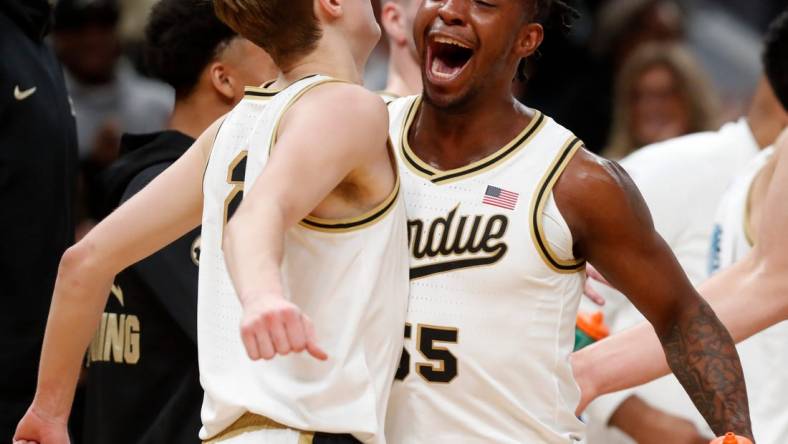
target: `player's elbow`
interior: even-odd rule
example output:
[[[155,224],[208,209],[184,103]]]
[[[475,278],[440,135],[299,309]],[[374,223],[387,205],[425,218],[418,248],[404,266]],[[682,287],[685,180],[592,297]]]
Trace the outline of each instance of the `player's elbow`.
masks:
[[[665,338],[674,333],[676,328],[679,328],[697,312],[699,308],[704,302],[696,292],[693,291],[683,297],[672,298],[668,301],[665,301],[660,307],[659,312],[649,317],[649,320],[659,338]]]
[[[102,274],[102,269],[100,261],[97,257],[96,248],[89,240],[83,240],[68,248],[63,255],[60,262],[58,272],[58,280],[62,282],[73,284],[78,284],[85,279],[94,278]]]

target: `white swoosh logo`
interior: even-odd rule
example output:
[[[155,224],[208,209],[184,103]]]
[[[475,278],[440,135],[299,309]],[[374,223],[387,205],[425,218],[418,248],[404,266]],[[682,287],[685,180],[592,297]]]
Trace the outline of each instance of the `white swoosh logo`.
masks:
[[[29,89],[24,91],[21,91],[18,85],[15,88],[14,92],[14,96],[17,101],[21,101],[26,99],[31,96],[36,92],[37,88],[35,87]]]

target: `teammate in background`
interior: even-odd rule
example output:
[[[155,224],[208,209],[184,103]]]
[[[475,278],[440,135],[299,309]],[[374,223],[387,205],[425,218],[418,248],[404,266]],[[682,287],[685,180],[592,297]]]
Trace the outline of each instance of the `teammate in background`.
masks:
[[[788,113],[777,98],[768,77],[764,76],[759,83],[747,115],[737,121],[726,124],[718,131],[693,134],[643,148],[620,163],[632,177],[647,202],[658,231],[672,249],[693,284],[698,285],[709,276],[709,240],[712,236],[717,209],[728,186],[745,165],[763,149],[772,144],[788,122]],[[648,430],[661,423],[665,429],[659,436],[672,436],[678,440],[679,434],[697,434],[694,425],[689,430],[687,422],[655,411],[680,414],[699,423],[700,418],[688,411],[689,400],[683,397],[675,380],[671,377],[637,389],[635,396],[641,396],[645,402],[628,398],[630,393],[617,393],[593,403],[588,410],[591,421],[618,427],[640,442],[645,433],[657,434]],[[764,400],[755,395],[754,389],[768,387],[773,394],[777,387],[757,369],[766,358],[757,358],[752,349],[774,349],[774,346],[759,347],[750,343],[747,359],[742,359],[750,400],[754,432],[763,441],[762,430],[771,428],[758,424],[763,421],[773,421],[777,415],[756,413],[755,405]],[[776,80],[788,76],[788,67],[775,66],[774,60],[788,59],[788,34],[776,26],[767,39],[766,54],[772,54],[764,60]],[[618,331],[641,322],[643,317],[619,294],[609,294],[606,312]],[[732,256],[742,255],[750,248],[746,241],[736,248],[725,248],[722,255],[714,248],[712,268],[718,268],[720,260],[730,265]],[[734,210],[726,223],[741,224],[744,212]],[[716,232],[714,239],[729,239],[726,233]],[[652,420],[655,414],[663,418],[662,422]],[[779,352],[768,352],[776,360]],[[765,345],[766,339],[754,340]],[[612,439],[608,436],[599,439]]]
[[[384,0],[381,13],[381,22],[389,42],[389,56],[388,79],[386,89],[380,93],[387,103],[397,98],[418,94],[422,89],[421,73],[419,68],[418,57],[413,32],[413,22],[421,2],[417,0]]]
[[[778,286],[780,277],[772,276],[774,260],[780,260],[771,249],[781,247],[781,238],[770,238],[766,244],[760,231],[765,231],[767,237],[772,230],[764,225],[781,225],[781,209],[768,208],[770,204],[784,208],[784,201],[770,200],[767,190],[778,187],[777,159],[770,147],[757,157],[749,168],[731,187],[722,200],[712,246],[711,271],[733,266],[701,287],[710,291],[702,293],[720,304],[717,310],[726,322],[726,314],[740,316],[747,319],[754,314],[753,306],[773,312],[763,312],[753,325],[764,326],[763,320],[780,321],[781,306],[770,305],[771,286]],[[788,431],[788,416],[782,413],[784,409],[775,406],[773,399],[783,399],[786,388],[782,370],[788,361],[783,345],[787,325],[784,321],[740,345],[751,402],[754,431],[762,443],[780,443]],[[747,121],[759,142],[763,136],[767,138],[788,123],[788,24],[788,10],[774,22],[767,36],[764,63],[769,84],[761,83],[760,91],[774,92],[780,100],[778,106],[760,106],[760,118],[753,117],[753,111]],[[765,268],[737,283],[737,288],[743,288],[758,299],[758,303],[740,293],[737,299],[722,295],[723,284],[746,275],[753,264],[764,264]],[[605,357],[618,344],[614,341],[609,347],[600,346],[596,352]],[[580,369],[584,368],[586,355],[580,353],[576,358]],[[741,137],[732,141],[739,145],[745,144]],[[731,330],[736,336],[738,328],[731,324]],[[691,184],[687,189],[694,190],[698,184]],[[705,148],[697,147],[702,154]],[[623,384],[629,385],[628,377]],[[601,391],[609,390],[603,385]],[[769,191],[779,195],[779,191]],[[751,252],[753,243],[756,249]],[[762,132],[754,131],[760,127]],[[733,265],[743,259],[742,263]]]
[[[765,329],[788,319],[788,298],[784,297],[788,289],[788,277],[784,272],[788,259],[784,227],[788,220],[788,207],[784,204],[788,198],[788,130],[783,132],[776,143],[771,177],[764,176],[762,187],[754,187],[751,199],[761,201],[761,215],[752,215],[751,220],[759,220],[754,230],[758,241],[744,257],[733,265],[721,271],[699,286],[698,290],[708,301],[730,332],[734,340],[742,341]],[[670,372],[668,364],[661,356],[658,339],[652,327],[643,323],[584,349],[572,355],[572,368],[583,395],[577,411],[582,411],[589,402],[601,395],[641,385]]]
[[[3,243],[0,249],[0,393],[0,442],[10,442],[16,423],[32,399],[35,391],[39,355],[60,256],[74,242],[74,196],[77,172],[77,143],[75,122],[65,85],[61,66],[45,40],[50,28],[51,2],[44,0],[0,0],[0,53],[4,59],[0,66],[0,190],[0,230],[3,234]]]
[[[197,289],[200,231],[198,227],[148,258],[126,269],[117,276],[98,331],[88,351],[86,420],[84,442],[90,444],[198,443],[202,397],[197,360]],[[277,77],[278,69],[263,50],[237,34],[217,19],[211,3],[191,0],[161,0],[152,10],[146,30],[146,57],[151,74],[171,85],[176,91],[175,107],[166,131],[142,135],[125,135],[121,142],[122,157],[105,174],[111,210],[132,197],[180,157],[211,124],[232,109],[244,96],[244,85],[257,85]]]
[[[283,73],[269,89],[254,89],[222,120],[217,121],[174,164],[102,222],[63,256],[44,345],[36,399],[19,425],[15,439],[46,444],[68,442],[65,426],[81,357],[98,322],[115,274],[189,232],[202,222],[198,317],[198,346],[201,382],[205,391],[200,439],[229,444],[318,442],[382,442],[386,403],[402,346],[401,329],[404,322],[408,294],[406,221],[393,154],[388,150],[386,109],[379,97],[359,86],[366,60],[380,35],[370,2],[354,0],[214,0],[217,15],[241,35],[265,49]]]
[[[618,166],[584,151],[582,142],[551,119],[518,103],[511,91],[520,60],[534,54],[543,39],[543,25],[566,24],[574,12],[563,2],[550,0],[478,2],[466,0],[424,2],[416,16],[414,33],[423,69],[424,96],[397,100],[390,104],[392,139],[400,156],[403,187],[408,208],[411,252],[411,296],[405,333],[406,347],[392,394],[387,433],[390,442],[520,442],[565,443],[582,438],[583,426],[573,413],[580,398],[568,360],[574,344],[575,317],[584,282],[585,259],[593,263],[639,307],[656,328],[670,363],[712,428],[719,434],[732,430],[751,437],[746,391],[734,344],[724,327],[690,284],[666,244],[655,232],[646,207],[632,182]]]

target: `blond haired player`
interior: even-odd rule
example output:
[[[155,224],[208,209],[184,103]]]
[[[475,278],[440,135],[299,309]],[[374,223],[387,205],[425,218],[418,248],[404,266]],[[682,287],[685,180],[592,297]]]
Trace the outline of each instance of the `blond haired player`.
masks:
[[[201,379],[206,393],[203,407],[201,439],[220,443],[382,442],[388,392],[402,345],[401,330],[407,302],[407,248],[404,206],[398,198],[398,178],[387,143],[387,114],[381,99],[357,85],[368,56],[380,34],[368,0],[214,0],[218,15],[237,32],[267,50],[283,73],[271,87],[249,90],[246,97],[224,120],[214,124],[183,157],[98,226],[63,256],[46,333],[36,398],[18,427],[15,440],[45,444],[68,443],[66,424],[82,356],[96,326],[114,275],[200,224],[203,228],[198,313],[198,342]]]

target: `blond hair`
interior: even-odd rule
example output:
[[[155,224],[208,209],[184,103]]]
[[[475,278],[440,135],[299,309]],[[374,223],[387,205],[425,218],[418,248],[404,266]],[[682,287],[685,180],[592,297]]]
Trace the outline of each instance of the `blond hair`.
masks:
[[[294,59],[305,55],[314,50],[322,34],[317,17],[314,12],[313,0],[213,0],[215,10],[218,18],[240,35],[264,49],[280,67]]]
[[[689,110],[690,118],[689,132],[691,133],[715,129],[717,122],[718,99],[710,84],[708,77],[701,67],[693,58],[690,52],[681,45],[673,44],[648,44],[639,49],[629,58],[620,71],[616,84],[613,122],[608,146],[603,153],[605,157],[618,160],[640,148],[631,131],[631,118],[632,114],[630,98],[632,90],[643,73],[656,66],[665,67],[673,74],[678,85],[679,92]]]

